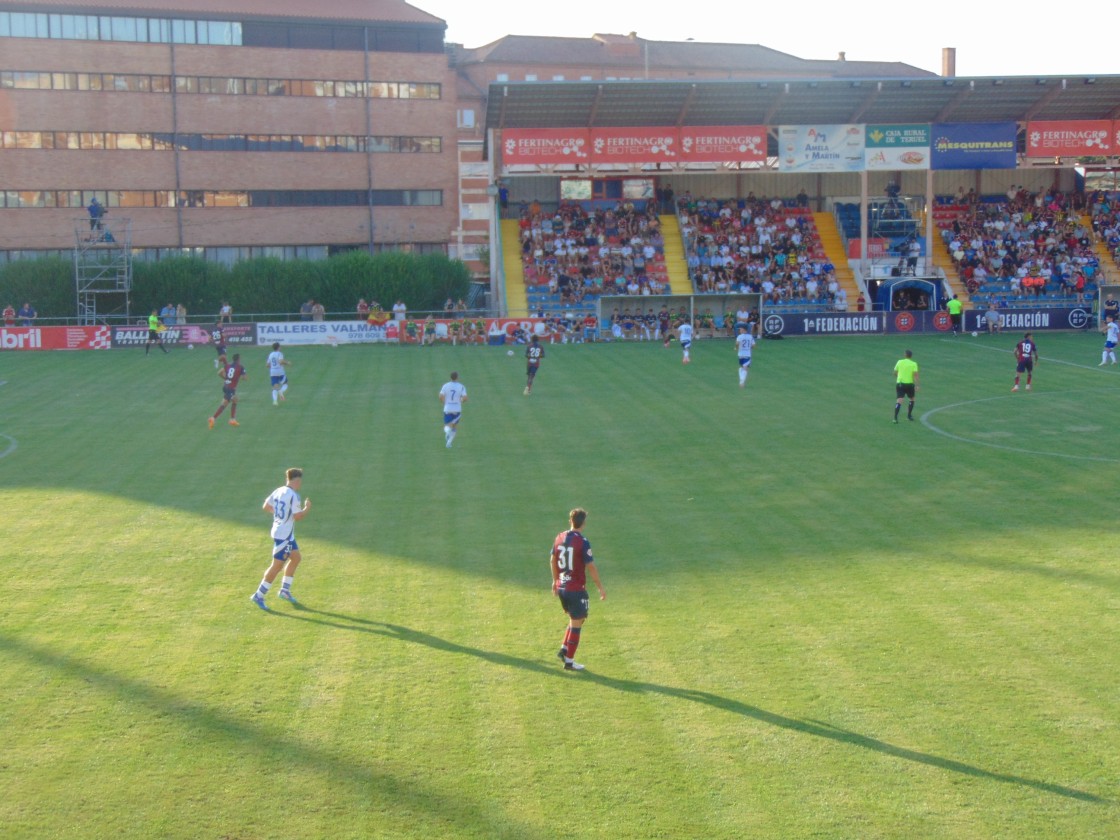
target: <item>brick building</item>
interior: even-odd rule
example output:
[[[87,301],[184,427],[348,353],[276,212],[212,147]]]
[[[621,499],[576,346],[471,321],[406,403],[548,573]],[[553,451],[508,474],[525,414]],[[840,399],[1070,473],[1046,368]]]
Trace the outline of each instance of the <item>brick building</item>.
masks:
[[[490,85],[504,81],[886,77],[929,76],[925,71],[897,63],[804,60],[757,45],[654,42],[630,36],[600,35],[585,39],[509,36],[474,50],[444,42],[445,22],[399,0],[334,0],[328,5],[299,0],[0,0],[0,260],[69,250],[95,196],[113,219],[130,218],[132,244],[139,259],[186,251],[225,262],[256,255],[317,258],[350,248],[448,251],[486,270],[476,258],[488,239],[494,184],[485,153],[484,122]]]

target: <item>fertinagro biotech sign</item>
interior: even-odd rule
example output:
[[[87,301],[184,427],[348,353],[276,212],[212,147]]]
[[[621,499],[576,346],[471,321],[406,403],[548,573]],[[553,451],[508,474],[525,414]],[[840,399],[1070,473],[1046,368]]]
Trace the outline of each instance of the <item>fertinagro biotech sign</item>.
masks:
[[[866,126],[865,147],[865,164],[867,170],[918,170],[930,168],[930,153],[931,133],[929,124],[899,124],[897,125],[870,125]]]

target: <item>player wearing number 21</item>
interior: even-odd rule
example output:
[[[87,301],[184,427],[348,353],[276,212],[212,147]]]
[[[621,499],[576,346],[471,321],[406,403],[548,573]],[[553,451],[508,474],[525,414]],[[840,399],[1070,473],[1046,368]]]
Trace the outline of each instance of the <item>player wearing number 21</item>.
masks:
[[[251,597],[254,604],[264,610],[268,609],[264,599],[281,569],[284,573],[279,597],[293,604],[298,604],[291,592],[293,577],[301,559],[299,548],[294,532],[295,522],[302,519],[310,509],[310,499],[301,500],[299,493],[303,473],[302,469],[294,467],[286,470],[286,484],[273,491],[264,501],[262,509],[274,516],[271,534],[274,541],[272,561],[265,573],[261,583]]]
[[[563,661],[565,670],[583,670],[584,666],[574,661],[574,656],[580,642],[581,630],[589,612],[589,598],[585,579],[589,574],[598,589],[600,600],[605,600],[606,594],[593,558],[590,542],[580,533],[588,513],[577,507],[569,513],[569,529],[556,535],[550,556],[553,593],[559,597],[562,607],[570,619],[558,657]]]

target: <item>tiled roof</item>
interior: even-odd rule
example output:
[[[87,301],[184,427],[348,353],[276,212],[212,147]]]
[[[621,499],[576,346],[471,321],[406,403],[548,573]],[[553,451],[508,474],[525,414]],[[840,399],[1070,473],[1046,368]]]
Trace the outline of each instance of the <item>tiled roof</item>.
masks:
[[[662,71],[668,69],[724,71],[730,74],[749,73],[781,75],[790,74],[829,77],[862,77],[886,75],[896,78],[931,76],[935,74],[898,62],[825,61],[804,59],[757,44],[743,44],[659,41],[645,40],[632,35],[597,35],[587,39],[540,36],[510,35],[478,48],[458,51],[458,64],[476,63],[599,66],[642,68],[647,65]]]
[[[2,5],[24,11],[89,14],[94,13],[162,17],[208,17],[225,20],[243,18],[285,19],[358,22],[445,25],[442,19],[414,7],[400,0],[53,0],[16,0]]]

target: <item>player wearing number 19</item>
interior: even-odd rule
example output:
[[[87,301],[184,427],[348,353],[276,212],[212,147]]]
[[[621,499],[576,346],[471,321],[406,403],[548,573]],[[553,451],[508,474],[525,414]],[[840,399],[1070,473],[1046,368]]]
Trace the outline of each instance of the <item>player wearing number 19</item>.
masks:
[[[590,575],[598,589],[600,600],[605,600],[606,594],[593,559],[590,542],[582,535],[581,530],[588,513],[579,507],[569,513],[569,529],[556,535],[550,556],[553,593],[558,596],[569,621],[562,645],[557,655],[563,661],[565,670],[583,670],[584,666],[574,661],[574,656],[580,642],[582,626],[589,614],[589,598],[586,586],[586,576]]]
[[[271,533],[274,543],[271,564],[265,573],[261,583],[251,597],[253,603],[263,610],[268,609],[264,599],[280,569],[284,570],[279,597],[293,604],[298,603],[291,592],[291,584],[301,558],[294,532],[295,521],[302,519],[310,509],[310,499],[301,500],[299,494],[303,473],[302,469],[293,467],[286,470],[286,484],[272,492],[265,500],[262,509],[273,515]]]

